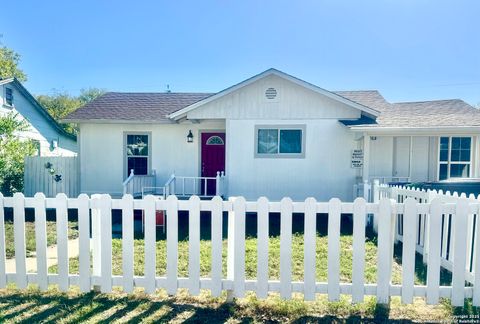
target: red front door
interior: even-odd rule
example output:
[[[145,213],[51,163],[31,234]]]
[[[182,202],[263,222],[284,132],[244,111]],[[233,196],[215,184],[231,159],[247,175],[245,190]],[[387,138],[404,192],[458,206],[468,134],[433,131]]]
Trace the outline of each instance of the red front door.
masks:
[[[215,177],[217,173],[225,170],[225,133],[215,132],[201,133],[201,177]],[[205,194],[205,184],[202,182],[202,195],[215,195],[216,191],[216,184],[215,180],[208,180],[207,185],[207,191]]]

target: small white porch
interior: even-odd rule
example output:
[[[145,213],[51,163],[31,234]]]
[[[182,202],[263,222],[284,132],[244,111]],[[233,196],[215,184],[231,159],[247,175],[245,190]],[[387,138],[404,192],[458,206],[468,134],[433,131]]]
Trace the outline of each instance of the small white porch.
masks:
[[[415,132],[411,131],[409,135],[398,132],[384,133],[372,132],[364,132],[358,142],[358,147],[362,149],[364,158],[362,167],[359,174],[358,182],[371,181],[378,178],[381,183],[398,182],[427,182],[446,180],[457,178],[477,178],[479,174],[479,148],[480,142],[477,134],[467,132],[455,134],[431,130],[430,132]]]
[[[129,194],[136,198],[141,198],[149,194],[165,198],[170,195],[175,195],[180,198],[188,198],[194,195],[205,199],[212,198],[215,196],[226,197],[226,177],[224,172],[217,172],[216,177],[186,176],[180,176],[173,173],[163,185],[157,185],[157,177],[154,169],[150,175],[135,175],[132,169],[129,176],[123,183],[123,194]]]

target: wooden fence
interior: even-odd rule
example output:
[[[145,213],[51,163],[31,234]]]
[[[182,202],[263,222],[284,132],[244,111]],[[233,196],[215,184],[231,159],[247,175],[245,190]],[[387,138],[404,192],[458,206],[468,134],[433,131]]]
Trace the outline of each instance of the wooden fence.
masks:
[[[24,183],[24,194],[28,197],[32,197],[38,192],[42,192],[48,197],[54,197],[59,193],[64,193],[69,197],[77,197],[80,190],[79,165],[79,157],[43,157],[35,156],[25,158]]]
[[[305,300],[314,300],[317,294],[327,294],[330,301],[338,300],[341,294],[352,295],[352,302],[362,302],[365,295],[375,295],[378,303],[388,303],[390,296],[401,296],[403,303],[412,303],[415,296],[426,297],[428,304],[438,304],[440,297],[450,298],[454,306],[464,306],[464,298],[473,298],[473,305],[480,306],[480,270],[480,250],[476,241],[473,285],[466,285],[467,236],[454,234],[466,231],[470,214],[477,214],[480,204],[463,198],[452,204],[436,198],[429,203],[420,203],[409,197],[401,204],[385,198],[375,203],[367,203],[362,197],[347,203],[335,198],[327,202],[317,202],[313,197],[301,202],[293,202],[289,197],[273,203],[262,197],[256,201],[246,201],[241,197],[224,202],[219,196],[207,201],[194,196],[187,200],[179,200],[173,195],[164,200],[149,196],[135,201],[129,194],[120,199],[113,199],[107,195],[81,196],[69,199],[64,193],[50,199],[39,193],[33,198],[26,198],[20,193],[13,197],[0,198],[0,288],[13,281],[20,288],[24,288],[30,283],[36,283],[43,291],[50,284],[57,284],[62,291],[68,290],[71,285],[78,285],[84,293],[98,285],[103,293],[112,292],[112,286],[120,286],[128,293],[135,287],[143,287],[148,294],[162,287],[171,295],[176,294],[178,288],[188,288],[190,294],[197,295],[201,289],[211,290],[213,296],[219,296],[225,289],[231,297],[243,297],[246,291],[254,291],[259,298],[265,298],[269,292],[279,292],[282,298],[288,299],[295,293],[303,293]],[[415,285],[415,252],[417,224],[415,220],[418,214],[428,214],[430,219],[428,229],[428,264],[426,285]],[[352,214],[353,222],[352,280],[348,283],[340,283],[340,219],[342,214]],[[451,214],[453,227],[452,285],[440,287],[441,220],[443,214]],[[365,222],[367,214],[374,214],[378,220],[377,269],[376,283],[365,284]],[[328,282],[316,282],[316,228],[317,214],[328,214]],[[302,281],[292,281],[292,225],[297,213],[304,214],[304,275]],[[280,280],[269,280],[268,238],[269,234],[269,213],[280,213]],[[257,214],[257,272],[255,280],[246,280],[245,265],[245,225],[250,213]],[[134,275],[133,209],[144,209],[146,226],[144,236],[145,260],[143,277]],[[69,274],[67,239],[67,209],[77,209],[79,221],[79,274]],[[46,258],[46,208],[56,208],[58,256],[58,274],[48,274]],[[200,277],[200,211],[209,211],[211,215],[211,270],[208,278]],[[35,224],[37,267],[37,273],[27,273],[25,263],[25,208],[35,208]],[[155,216],[156,210],[166,210],[167,220],[166,247],[166,276],[156,276],[156,235]],[[189,219],[188,277],[180,278],[178,271],[178,211],[187,211]],[[122,209],[122,275],[112,275],[112,209]],[[5,244],[4,207],[13,207],[16,269],[15,273],[5,273]],[[391,284],[396,214],[403,214],[402,285]],[[222,276],[222,218],[224,212],[228,212],[227,277]],[[93,256],[91,265],[90,226],[92,224]],[[480,235],[478,226],[476,236]]]

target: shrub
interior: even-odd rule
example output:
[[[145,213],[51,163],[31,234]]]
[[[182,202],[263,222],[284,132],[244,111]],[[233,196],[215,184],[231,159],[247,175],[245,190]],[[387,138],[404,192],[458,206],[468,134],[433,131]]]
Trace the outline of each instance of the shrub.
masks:
[[[32,141],[19,138],[18,135],[20,132],[28,130],[29,124],[24,120],[19,118],[17,113],[9,113],[4,116],[0,116],[0,190],[4,195],[9,196],[16,192],[23,191],[24,161],[25,156],[33,155],[35,151],[35,147]]]

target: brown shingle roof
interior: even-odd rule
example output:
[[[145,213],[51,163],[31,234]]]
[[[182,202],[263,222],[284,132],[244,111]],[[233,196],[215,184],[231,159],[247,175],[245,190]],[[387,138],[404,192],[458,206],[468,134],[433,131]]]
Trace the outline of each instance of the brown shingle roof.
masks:
[[[160,122],[167,121],[166,115],[206,98],[212,94],[208,93],[132,93],[108,92],[68,115],[63,121],[98,120],[131,121]]]
[[[377,118],[375,124],[366,124],[363,126],[374,127],[427,127],[460,126],[480,126],[480,111],[459,99],[416,102],[388,103],[377,90],[367,90],[365,91],[336,91],[335,93],[348,99],[381,112]],[[167,115],[213,95],[209,93],[130,93],[108,92],[67,116],[63,121],[103,121],[107,120],[131,122],[135,121],[152,122],[161,122],[168,121]]]
[[[376,124],[367,124],[364,126],[373,127],[403,127],[407,128],[424,127],[480,126],[480,110],[473,107],[462,100],[458,99],[411,102],[390,103],[385,100],[377,90],[369,91],[340,91],[336,93],[359,103],[381,111],[381,113],[376,120]],[[358,124],[355,126],[363,126]]]
[[[394,103],[391,109],[384,111],[377,119],[377,123],[382,127],[433,127],[456,126],[480,126],[480,110],[476,109],[460,99],[453,99],[449,100],[441,100],[418,102],[412,102]]]
[[[383,96],[376,90],[361,90],[359,91],[335,91],[335,93],[350,100],[382,112],[385,110],[390,108],[391,104],[387,102]]]

